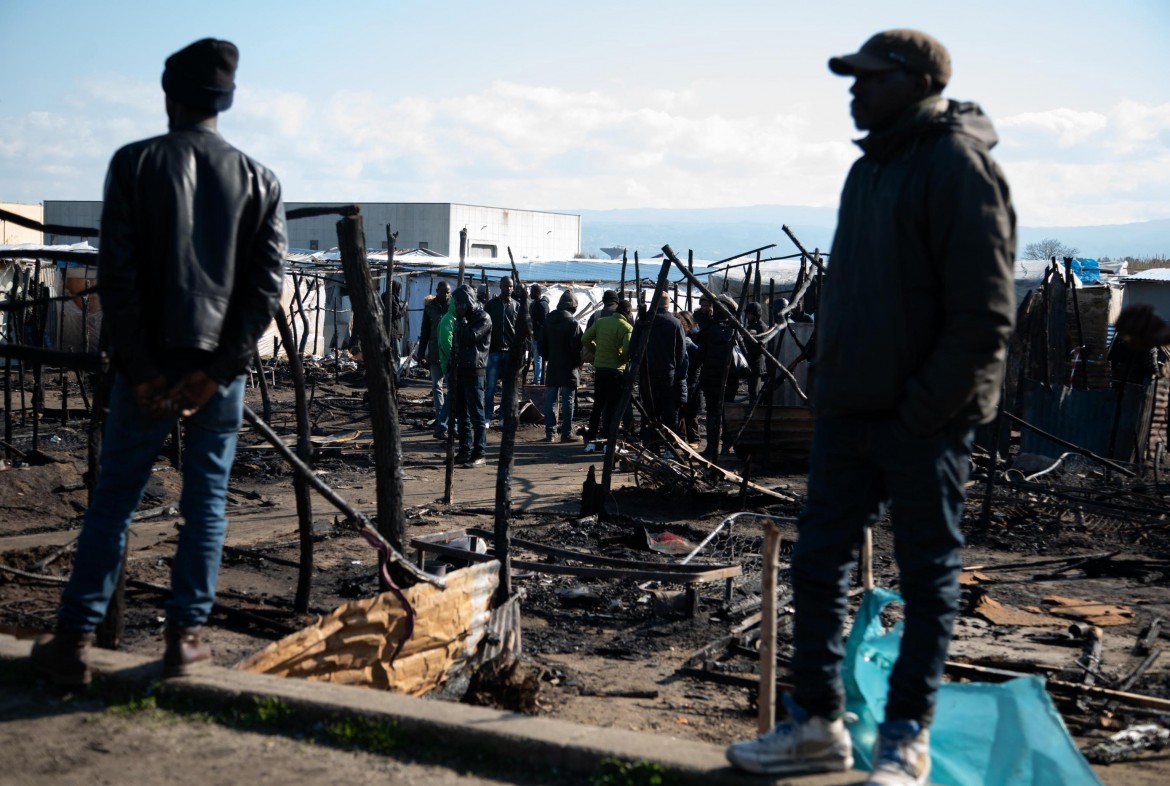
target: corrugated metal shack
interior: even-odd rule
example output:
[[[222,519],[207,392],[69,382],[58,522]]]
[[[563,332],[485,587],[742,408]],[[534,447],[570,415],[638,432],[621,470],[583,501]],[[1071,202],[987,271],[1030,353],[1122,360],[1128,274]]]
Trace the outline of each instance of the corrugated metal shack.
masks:
[[[1056,263],[1045,268],[1043,281],[1020,303],[1017,330],[1010,349],[1008,377],[1005,389],[1005,408],[1038,429],[1105,457],[1134,463],[1153,459],[1167,439],[1167,390],[1165,352],[1136,352],[1113,339],[1113,326],[1124,304],[1153,301],[1136,281],[1155,280],[1167,302],[1158,311],[1170,315],[1170,271],[1109,279],[1085,286],[1068,265],[1063,271]],[[1057,457],[1067,449],[1031,429],[1021,431],[1020,451]]]

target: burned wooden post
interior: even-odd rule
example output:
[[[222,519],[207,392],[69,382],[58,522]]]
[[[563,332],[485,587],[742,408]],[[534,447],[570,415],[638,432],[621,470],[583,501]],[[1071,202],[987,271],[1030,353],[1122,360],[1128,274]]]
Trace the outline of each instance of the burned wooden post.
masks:
[[[693,312],[692,292],[692,283],[690,278],[687,278],[686,287],[686,310],[689,312]],[[693,267],[694,253],[692,249],[688,249],[687,269],[693,276]]]
[[[393,376],[388,363],[388,338],[382,328],[381,302],[376,293],[369,267],[361,214],[341,218],[336,224],[342,264],[354,314],[355,322],[364,351],[371,419],[373,429],[375,464],[379,470],[376,476],[378,523],[379,533],[399,552],[403,551],[405,536],[405,522],[403,510],[403,476],[399,427]],[[409,577],[400,573],[394,578],[408,581]]]
[[[312,525],[312,507],[310,489],[307,480],[300,474],[294,473],[293,486],[298,517],[299,557],[297,590],[294,602],[294,611],[305,614],[308,610],[311,596],[314,555]],[[312,452],[310,437],[310,425],[305,390],[305,382],[301,358],[292,350],[291,329],[282,310],[277,310],[275,317],[278,331],[284,340],[294,391],[297,434],[296,455],[307,466],[311,466]]]
[[[386,278],[387,302],[389,306],[384,312],[385,327],[391,346],[391,359],[396,373],[401,351],[400,343],[402,338],[398,334],[397,320],[394,313],[396,300],[393,289],[394,257],[398,232],[392,232],[391,224],[387,222],[386,229],[387,263]]]
[[[100,458],[104,436],[104,428],[109,412],[109,403],[115,376],[109,372],[107,351],[109,335],[104,326],[98,340],[103,354],[101,364],[95,375],[93,410],[88,436],[87,470],[84,477],[87,489],[87,507],[93,503],[93,494],[100,469]],[[112,649],[117,647],[124,629],[126,562],[129,549],[124,549],[122,564],[116,586],[105,615],[96,632],[98,646]]]
[[[444,495],[442,500],[449,505],[454,504],[453,489],[454,467],[454,445],[457,417],[455,402],[455,397],[459,382],[458,377],[459,333],[457,326],[453,331],[453,342],[448,369],[447,395],[449,396],[445,467]],[[468,239],[467,229],[460,229],[459,253],[459,263],[457,281],[457,288],[463,286],[466,269],[466,258]]]
[[[511,564],[511,529],[512,473],[514,466],[515,440],[518,421],[518,398],[524,384],[524,363],[525,351],[532,333],[526,290],[522,282],[510,248],[507,248],[514,281],[513,293],[519,304],[514,340],[507,358],[506,373],[511,375],[512,385],[504,385],[507,393],[502,404],[503,412],[495,491],[494,528],[495,557],[502,565],[497,599],[502,604],[512,597]]]
[[[623,249],[622,258],[622,263],[619,287],[619,300],[625,300],[626,282],[627,260],[627,253],[625,249]]]
[[[635,291],[636,301],[635,312],[640,318],[643,306],[642,299],[642,278],[640,272],[640,260],[639,253],[636,249],[634,256],[635,272]]]
[[[1079,366],[1081,371],[1081,378],[1084,389],[1089,389],[1087,347],[1085,341],[1077,288],[1073,279],[1074,273],[1071,266],[1073,258],[1065,256],[1064,260],[1067,285],[1071,295],[1077,332]]]
[[[257,384],[260,392],[262,404],[262,416],[267,423],[271,424],[272,420],[272,403],[264,368],[258,345],[253,357],[253,361],[258,379]]]
[[[13,435],[11,382],[12,378],[11,369],[12,358],[4,357],[4,441],[5,459],[11,463],[13,456],[12,440]]]
[[[757,728],[761,734],[771,730],[775,721],[776,679],[777,591],[777,574],[781,533],[775,521],[764,520],[764,541],[761,592],[762,599],[760,625],[760,669]]]
[[[299,312],[302,329],[298,344],[296,344],[296,351],[300,356],[305,353],[308,339],[315,326],[310,326],[304,303],[304,299],[301,289],[301,283],[304,277],[294,272],[292,279],[294,285],[293,302],[290,308],[290,313],[293,307]]]

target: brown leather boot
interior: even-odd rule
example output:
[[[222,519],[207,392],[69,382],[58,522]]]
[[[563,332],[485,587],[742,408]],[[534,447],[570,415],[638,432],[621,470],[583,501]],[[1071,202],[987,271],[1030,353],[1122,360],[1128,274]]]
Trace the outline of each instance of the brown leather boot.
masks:
[[[211,648],[200,640],[200,627],[190,627],[188,628],[168,628],[165,633],[165,650],[163,660],[163,678],[183,677],[189,675],[197,665],[210,660],[212,655]]]
[[[92,677],[88,661],[89,650],[94,640],[94,633],[69,633],[59,632],[53,635],[41,636],[34,644],[30,653],[30,660],[35,669],[49,677],[54,684],[61,686],[81,686],[90,684]]]

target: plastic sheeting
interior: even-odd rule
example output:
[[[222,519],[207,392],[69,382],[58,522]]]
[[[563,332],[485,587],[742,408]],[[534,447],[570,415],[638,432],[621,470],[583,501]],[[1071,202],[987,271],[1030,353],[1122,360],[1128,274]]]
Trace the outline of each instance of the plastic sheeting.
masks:
[[[1047,694],[1042,678],[1026,677],[1002,683],[944,683],[940,688],[935,718],[931,728],[932,767],[931,782],[946,786],[1098,786],[1100,782],[1069,736],[1061,718]],[[865,594],[848,641],[844,670],[848,711],[858,714],[859,721],[850,725],[856,767],[868,769],[879,720],[884,717],[889,676],[901,642],[902,621],[887,631],[880,620],[880,612],[889,603],[902,600],[895,592],[879,588]]]

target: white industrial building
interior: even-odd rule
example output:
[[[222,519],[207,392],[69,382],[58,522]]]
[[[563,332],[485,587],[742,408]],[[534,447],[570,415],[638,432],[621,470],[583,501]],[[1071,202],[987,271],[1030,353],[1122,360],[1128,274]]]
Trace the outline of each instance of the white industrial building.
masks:
[[[386,226],[398,233],[396,247],[400,249],[425,249],[443,256],[458,257],[460,231],[466,228],[468,233],[468,257],[507,259],[509,247],[516,259],[543,260],[571,259],[580,253],[581,233],[580,215],[449,203],[378,203],[360,203],[368,249],[386,248]],[[290,221],[288,225],[289,247],[294,250],[321,251],[337,246],[336,216],[318,216]],[[43,223],[77,227],[99,227],[101,201],[67,201],[45,200]],[[43,242],[50,245],[80,242],[84,238],[46,234]],[[307,207],[345,205],[354,203],[288,202],[285,210]]]

